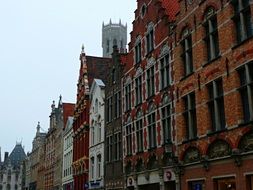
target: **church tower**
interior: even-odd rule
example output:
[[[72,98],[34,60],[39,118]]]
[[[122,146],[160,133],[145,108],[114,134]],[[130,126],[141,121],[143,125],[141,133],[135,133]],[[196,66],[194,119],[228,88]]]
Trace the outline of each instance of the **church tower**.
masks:
[[[125,25],[122,24],[120,19],[119,23],[112,23],[111,19],[109,23],[110,24],[105,25],[103,22],[102,29],[102,43],[103,53],[103,57],[111,57],[112,51],[113,53],[113,46],[115,46],[115,44],[118,48],[120,53],[126,53],[127,37],[127,24]]]

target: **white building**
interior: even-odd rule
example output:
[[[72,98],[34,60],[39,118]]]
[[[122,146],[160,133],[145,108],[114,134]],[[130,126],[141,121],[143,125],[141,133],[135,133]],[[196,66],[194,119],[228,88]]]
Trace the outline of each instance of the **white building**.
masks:
[[[98,79],[94,79],[91,89],[90,94],[90,99],[91,103],[90,110],[90,129],[89,156],[89,189],[103,189],[104,185],[104,169],[103,171],[104,165],[104,95],[105,97],[104,91],[105,85],[102,80]]]
[[[68,117],[68,118],[63,134],[63,161],[62,180],[62,184],[63,190],[72,190],[74,189],[73,184],[72,164],[73,150],[73,124],[73,117]]]

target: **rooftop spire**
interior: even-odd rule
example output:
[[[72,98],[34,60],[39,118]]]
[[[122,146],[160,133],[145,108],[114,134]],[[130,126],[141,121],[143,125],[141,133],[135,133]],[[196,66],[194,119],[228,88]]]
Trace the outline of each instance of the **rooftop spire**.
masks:
[[[41,133],[40,132],[40,122],[38,122],[37,127],[37,134]]]
[[[84,50],[84,44],[82,44],[82,49],[81,53],[85,53]]]

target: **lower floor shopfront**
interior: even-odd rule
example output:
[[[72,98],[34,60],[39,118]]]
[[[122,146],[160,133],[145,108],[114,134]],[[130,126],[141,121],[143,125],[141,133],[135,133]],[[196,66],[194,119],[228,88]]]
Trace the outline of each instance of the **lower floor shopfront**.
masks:
[[[236,166],[234,159],[223,160],[210,162],[208,168],[204,168],[201,164],[193,166],[186,167],[184,171],[184,175],[181,176],[181,182],[182,190],[253,190],[253,158],[248,157],[247,159],[242,159],[241,164]]]
[[[159,169],[161,170],[153,171],[148,171],[141,173],[141,172],[135,175],[129,176],[127,178],[127,189],[130,190],[180,190],[180,187],[177,179],[175,174],[172,169]]]

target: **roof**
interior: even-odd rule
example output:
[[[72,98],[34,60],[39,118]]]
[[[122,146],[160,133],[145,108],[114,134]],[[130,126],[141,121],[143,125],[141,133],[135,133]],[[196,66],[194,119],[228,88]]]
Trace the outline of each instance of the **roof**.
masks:
[[[161,4],[161,8],[164,9],[165,13],[169,18],[170,21],[174,21],[176,20],[176,16],[178,13],[180,9],[180,4],[179,6],[178,0],[156,0],[158,1],[156,2]]]
[[[65,127],[69,116],[73,116],[75,107],[75,104],[71,103],[63,103],[63,117],[64,127]]]
[[[101,79],[94,79],[94,80],[97,84],[99,86],[104,87],[105,85]]]
[[[26,157],[25,151],[24,150],[21,144],[17,143],[10,155],[8,159],[9,162],[10,160],[11,165],[15,167],[15,166],[19,166],[21,163]]]
[[[106,83],[106,81],[108,73],[109,67],[109,63],[113,60],[110,58],[98,57],[90,56],[86,56],[87,62],[88,80],[89,87],[91,87],[92,83],[95,78],[100,79]]]

